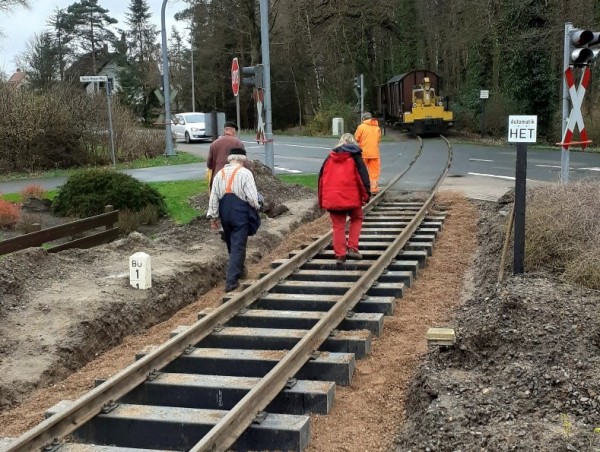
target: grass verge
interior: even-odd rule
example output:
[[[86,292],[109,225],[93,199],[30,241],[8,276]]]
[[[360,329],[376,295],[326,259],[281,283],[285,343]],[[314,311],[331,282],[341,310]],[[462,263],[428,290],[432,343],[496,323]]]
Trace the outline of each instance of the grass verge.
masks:
[[[283,181],[290,184],[297,184],[305,186],[312,189],[317,190],[318,178],[318,174],[303,174],[301,175],[279,175],[278,177]]]

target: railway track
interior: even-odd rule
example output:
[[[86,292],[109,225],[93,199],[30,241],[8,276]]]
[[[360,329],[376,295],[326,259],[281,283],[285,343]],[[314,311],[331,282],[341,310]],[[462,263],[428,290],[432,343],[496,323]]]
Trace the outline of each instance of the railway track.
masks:
[[[325,234],[303,249],[291,253],[288,259],[273,262],[271,271],[260,276],[260,280],[244,282],[241,292],[224,298],[222,307],[201,312],[196,324],[179,328],[166,343],[142,352],[132,364],[74,402],[62,402],[50,410],[45,421],[1,449],[8,451],[96,451],[187,450],[191,451],[258,450],[303,450],[310,440],[310,413],[327,414],[333,403],[336,385],[350,385],[357,360],[370,352],[372,335],[381,335],[385,315],[393,314],[394,302],[412,282],[431,254],[436,236],[441,229],[445,215],[432,209],[434,196],[451,163],[452,153],[448,142],[448,162],[428,198],[422,202],[395,201],[390,189],[418,159],[423,145],[421,140],[419,150],[410,165],[364,207],[365,217],[359,245],[364,259],[337,264],[330,245],[331,233]]]

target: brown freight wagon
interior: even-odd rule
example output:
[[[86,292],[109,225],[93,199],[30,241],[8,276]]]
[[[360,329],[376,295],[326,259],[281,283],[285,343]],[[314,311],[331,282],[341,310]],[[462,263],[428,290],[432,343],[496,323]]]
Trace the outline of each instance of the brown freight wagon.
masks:
[[[412,90],[423,84],[425,77],[428,77],[432,87],[439,93],[439,86],[440,78],[436,73],[426,70],[417,70],[392,77],[384,84],[379,86],[378,97],[378,110],[385,114],[385,118],[388,123],[394,124],[403,122],[403,114],[408,111],[412,111]]]
[[[386,122],[399,126],[413,135],[422,134],[436,134],[445,133],[448,127],[453,127],[453,115],[444,103],[439,93],[440,78],[435,72],[424,70],[417,70],[393,77],[384,84],[379,86],[378,97],[378,110],[384,114]]]

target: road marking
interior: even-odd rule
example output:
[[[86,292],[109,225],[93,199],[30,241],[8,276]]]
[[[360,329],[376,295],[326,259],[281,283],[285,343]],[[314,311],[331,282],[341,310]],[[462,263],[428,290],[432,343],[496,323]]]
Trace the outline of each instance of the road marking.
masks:
[[[596,171],[600,171],[600,167],[590,167],[586,168],[580,168],[580,170]]]
[[[330,150],[333,148],[329,147],[311,146],[306,145],[302,145],[283,143],[277,143],[278,146],[285,146],[296,147],[312,149],[319,149]],[[262,148],[265,146],[261,145],[256,145],[251,147],[249,148]],[[255,141],[243,141],[243,143],[255,143]]]
[[[487,177],[497,178],[509,180],[515,180],[515,177],[507,176],[494,175],[490,174],[479,173],[469,172],[468,175],[472,175],[476,176]]]
[[[275,165],[275,169],[279,169],[277,170],[293,173],[301,173],[303,172],[299,170],[289,169],[277,166],[278,165]]]
[[[494,162],[494,160],[483,159],[471,158],[470,157],[469,161],[484,162]]]
[[[539,164],[534,166],[537,166],[535,167],[548,168],[561,168],[561,166],[559,165],[553,165]]]
[[[515,177],[509,176],[494,175],[490,174],[478,173],[469,172],[468,175],[471,175],[485,177],[489,177],[502,179],[509,180],[515,180]],[[534,182],[535,180],[527,178],[526,180],[530,182]]]
[[[277,144],[280,146],[300,147],[302,148],[317,149],[321,149],[330,150],[333,148],[329,147],[311,146],[302,145],[290,144],[282,143]]]

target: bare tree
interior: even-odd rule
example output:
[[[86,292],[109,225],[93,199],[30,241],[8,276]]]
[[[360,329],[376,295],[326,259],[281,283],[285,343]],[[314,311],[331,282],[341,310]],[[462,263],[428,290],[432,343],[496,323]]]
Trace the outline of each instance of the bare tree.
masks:
[[[29,7],[29,0],[0,0],[0,11],[4,12],[8,12],[12,11],[13,8],[17,6]]]

